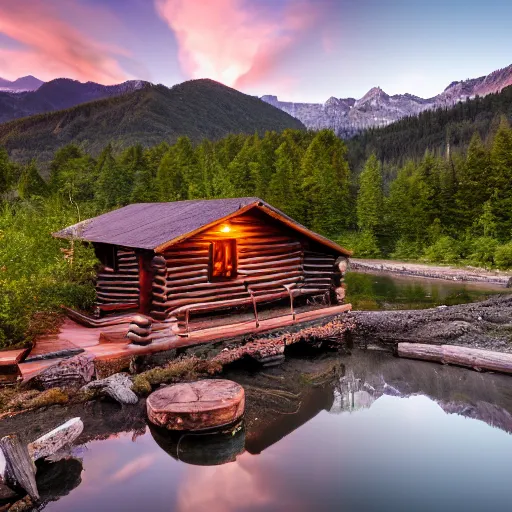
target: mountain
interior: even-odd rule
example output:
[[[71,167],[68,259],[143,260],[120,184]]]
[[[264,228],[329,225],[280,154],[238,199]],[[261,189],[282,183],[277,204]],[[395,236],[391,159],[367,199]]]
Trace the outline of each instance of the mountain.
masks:
[[[303,122],[307,128],[314,129],[331,128],[340,136],[348,138],[368,128],[386,126],[405,117],[417,115],[423,111],[452,106],[460,102],[476,97],[499,92],[512,83],[512,65],[479,78],[451,83],[443,92],[432,98],[424,99],[411,94],[395,95],[390,96],[378,87],[373,88],[360,99],[331,97],[324,103],[296,103],[279,101],[277,97],[270,95],[262,96],[262,100],[290,114]]]
[[[29,117],[0,124],[0,142],[16,160],[23,161],[36,157],[43,162],[51,159],[56,149],[71,142],[77,143],[93,154],[98,154],[110,141],[118,148],[140,143],[146,146],[157,144],[163,141],[174,142],[180,135],[186,135],[196,142],[205,138],[217,139],[232,133],[263,133],[269,130],[281,131],[287,128],[306,129],[301,122],[255,97],[247,95],[209,79],[191,80],[167,89],[164,85],[145,84],[139,89],[122,95],[83,104],[64,110]]]
[[[0,78],[0,91],[20,92],[27,91],[34,91],[38,89],[44,82],[30,75],[29,76],[21,77],[14,81],[10,81],[2,78]]]
[[[402,166],[409,159],[417,160],[422,158],[427,150],[434,153],[447,156],[449,150],[451,155],[467,147],[474,133],[478,132],[485,142],[492,138],[503,116],[512,122],[512,85],[498,92],[472,98],[449,107],[442,105],[434,110],[426,110],[415,116],[407,117],[387,126],[364,131],[347,140],[349,160],[352,169],[359,171],[370,154],[376,154],[380,161],[394,167]],[[461,82],[454,86],[460,88]],[[453,90],[451,85],[446,91]]]
[[[139,89],[148,84],[147,82],[131,80],[117,85],[105,86],[92,82],[82,83],[75,80],[60,78],[43,84],[34,91],[24,92],[0,92],[0,122],[5,122],[14,119],[42,113],[65,109],[83,103],[128,93]]]

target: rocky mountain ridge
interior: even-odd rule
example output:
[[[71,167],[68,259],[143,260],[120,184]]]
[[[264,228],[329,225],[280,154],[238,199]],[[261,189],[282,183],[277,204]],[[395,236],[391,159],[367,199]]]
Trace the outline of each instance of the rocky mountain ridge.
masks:
[[[407,116],[414,116],[424,111],[444,107],[450,107],[461,101],[465,101],[472,98],[498,92],[512,84],[512,65],[505,68],[497,70],[486,76],[458,82],[452,82],[443,92],[432,98],[425,99],[409,94],[388,95],[379,87],[371,88],[361,99],[331,97],[324,103],[297,103],[280,101],[277,96],[269,95],[261,96],[262,100],[284,111],[302,121],[307,128],[315,130],[325,128],[333,129],[338,135],[346,138],[354,135],[368,128],[385,126]]]
[[[18,92],[33,91],[37,90],[44,82],[35,77],[31,75],[21,77],[13,81],[8,80],[0,77],[0,91],[14,92]]]
[[[65,109],[80,104],[130,93],[150,85],[147,81],[133,80],[115,85],[107,86],[92,82],[83,83],[72,79],[60,78],[41,84],[36,90],[21,92],[0,92],[0,123],[23,117]]]

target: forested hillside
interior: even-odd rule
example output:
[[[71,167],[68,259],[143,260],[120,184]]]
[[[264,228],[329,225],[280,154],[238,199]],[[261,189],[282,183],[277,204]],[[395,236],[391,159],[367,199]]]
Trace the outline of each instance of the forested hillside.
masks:
[[[301,130],[268,131],[263,135],[232,134],[223,138],[195,143],[188,137],[179,137],[173,145],[165,142],[149,147],[137,143],[120,151],[111,144],[104,146],[97,156],[75,144],[67,145],[55,152],[49,164],[49,177],[43,180],[36,160],[24,164],[14,161],[5,149],[0,150],[0,196],[3,200],[0,216],[0,344],[8,345],[34,335],[47,326],[61,303],[86,309],[95,300],[92,279],[95,260],[92,250],[81,244],[52,239],[51,233],[76,222],[130,203],[207,198],[259,196],[307,226],[355,251],[355,256],[419,259],[437,262],[460,262],[489,267],[512,268],[512,130],[504,116],[494,130],[493,122],[485,141],[475,131],[467,149],[452,152],[449,156],[427,152],[422,157],[397,166],[396,177],[384,186],[386,169],[376,155],[370,155],[360,173],[351,172],[345,143],[328,130],[313,132]]]
[[[449,147],[452,152],[461,149],[466,149],[476,131],[485,142],[496,131],[502,116],[512,121],[512,85],[499,93],[475,98],[452,107],[423,112],[417,116],[405,118],[384,128],[370,129],[348,141],[350,165],[353,170],[359,171],[368,157],[374,153],[387,169],[402,164],[409,159],[421,159],[427,150],[437,155],[446,155]]]
[[[40,162],[50,161],[56,150],[69,143],[75,143],[92,155],[97,156],[109,141],[119,150],[137,144],[147,147],[163,142],[174,143],[179,136],[185,135],[195,142],[205,139],[216,140],[231,133],[264,134],[266,130],[305,129],[300,121],[254,97],[239,92],[214,81],[205,79],[185,82],[171,88],[148,85],[139,90],[123,95],[79,105],[65,110],[38,115],[0,124],[0,144],[6,148],[14,160],[26,162],[35,157]]]
[[[51,233],[76,222],[129,203],[223,197],[260,196],[315,230],[333,237],[350,229],[354,222],[349,189],[350,173],[347,163],[345,144],[330,131],[310,132],[299,130],[286,130],[282,133],[268,132],[263,135],[230,135],[217,141],[205,140],[194,146],[188,137],[180,137],[173,146],[164,142],[148,149],[136,144],[117,154],[111,145],[107,145],[96,159],[75,145],[69,145],[56,152],[50,164],[49,180],[42,179],[36,161],[23,165],[12,161],[4,148],[0,152],[0,197],[4,198],[0,212],[0,346],[27,339],[46,328],[61,304],[83,308],[89,307],[95,299],[92,281],[95,259],[91,249],[79,244],[53,239]]]

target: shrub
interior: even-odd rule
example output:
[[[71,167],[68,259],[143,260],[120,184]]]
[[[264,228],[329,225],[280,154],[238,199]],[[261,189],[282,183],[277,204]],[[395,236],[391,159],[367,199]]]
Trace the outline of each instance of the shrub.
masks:
[[[93,303],[95,298],[93,282],[95,261],[94,251],[78,242],[73,245],[73,259],[65,258],[65,254],[61,249],[70,250],[71,242],[52,238],[51,233],[77,221],[75,210],[61,200],[52,199],[6,204],[0,208],[0,348],[11,346],[30,340],[47,329],[52,322],[50,316],[54,316],[54,322],[59,314],[61,304],[87,310]],[[43,315],[45,322],[33,321],[38,314]]]
[[[494,261],[497,267],[501,269],[512,269],[512,242],[498,246],[495,251],[494,256]]]
[[[394,250],[391,255],[391,258],[401,260],[418,259],[422,252],[421,244],[402,238],[397,241]]]
[[[354,256],[364,258],[377,258],[382,255],[378,245],[378,241],[372,231],[366,230],[361,232],[356,241],[354,249]]]
[[[470,263],[477,266],[491,266],[494,262],[494,255],[498,244],[497,240],[490,237],[479,237],[474,239],[471,245],[471,252],[468,257]]]
[[[438,238],[434,243],[425,249],[424,254],[425,257],[428,261],[440,263],[450,263],[460,260],[460,251],[459,244],[456,240],[449,236],[443,235]]]

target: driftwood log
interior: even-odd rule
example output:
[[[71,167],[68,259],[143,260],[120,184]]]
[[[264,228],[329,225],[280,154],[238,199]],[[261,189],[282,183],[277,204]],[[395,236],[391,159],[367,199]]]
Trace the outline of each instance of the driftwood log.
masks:
[[[3,480],[8,487],[17,492],[21,492],[25,491],[33,501],[39,501],[39,494],[37,488],[35,476],[36,470],[32,459],[30,456],[26,445],[21,442],[16,434],[11,434],[0,439],[0,448],[5,459],[5,464],[3,474]]]
[[[486,350],[476,349],[451,345],[431,345],[412,343],[398,343],[398,356],[439,362],[445,364],[450,364],[468,367],[478,370],[489,370],[512,374],[512,354],[503,353]]]
[[[28,453],[33,461],[52,455],[65,446],[71,444],[82,432],[85,426],[79,417],[75,417],[32,442],[28,446]]]
[[[55,365],[48,368],[38,375],[32,381],[36,386],[43,389],[47,389],[55,387],[80,387],[91,381],[95,371],[94,358],[91,354],[81,354],[64,360]]]
[[[171,430],[201,430],[219,427],[233,423],[241,418],[244,412],[245,402],[245,396],[244,389],[236,383],[228,380],[218,379],[211,379],[173,385],[162,388],[152,393],[146,400],[148,419],[156,425]]]
[[[132,390],[133,383],[128,375],[124,373],[118,373],[104,379],[93,381],[82,388],[84,390],[98,390],[101,395],[109,397],[121,404],[136,404],[138,401],[138,397]]]

